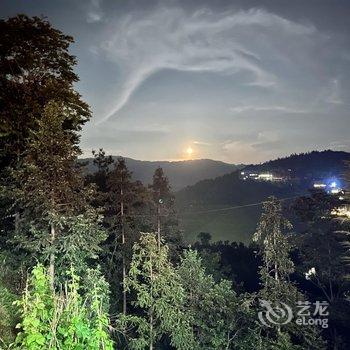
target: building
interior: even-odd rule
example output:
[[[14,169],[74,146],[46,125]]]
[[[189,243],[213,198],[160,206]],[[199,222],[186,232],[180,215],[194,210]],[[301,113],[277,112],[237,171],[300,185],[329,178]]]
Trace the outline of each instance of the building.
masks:
[[[286,181],[289,179],[286,177],[282,176],[278,176],[275,174],[271,172],[260,172],[262,173],[256,172],[252,172],[248,170],[247,171],[245,170],[246,171],[241,171],[240,176],[241,179],[244,180],[264,181],[278,182],[282,181]]]

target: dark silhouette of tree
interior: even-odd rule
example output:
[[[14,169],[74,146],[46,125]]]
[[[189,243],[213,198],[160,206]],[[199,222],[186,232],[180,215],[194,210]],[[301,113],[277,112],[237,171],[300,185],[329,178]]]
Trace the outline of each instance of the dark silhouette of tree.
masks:
[[[12,164],[20,158],[27,145],[27,138],[31,131],[37,129],[38,121],[44,118],[43,111],[46,104],[53,100],[64,104],[65,110],[63,124],[63,129],[73,131],[70,135],[75,144],[79,141],[79,136],[74,132],[80,130],[82,126],[90,117],[90,111],[88,105],[81,100],[81,96],[74,90],[73,84],[79,80],[73,69],[76,62],[75,57],[69,54],[68,49],[74,38],[64,34],[51,26],[49,22],[44,19],[37,17],[31,18],[25,15],[19,15],[5,20],[0,20],[0,30],[2,34],[0,38],[0,102],[1,106],[0,145],[1,152],[0,159],[0,169]]]

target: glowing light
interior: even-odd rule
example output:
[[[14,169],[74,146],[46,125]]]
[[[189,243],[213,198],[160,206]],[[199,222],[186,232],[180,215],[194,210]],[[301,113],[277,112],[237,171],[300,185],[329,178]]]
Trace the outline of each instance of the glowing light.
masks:
[[[316,270],[313,266],[309,271],[305,273],[305,278],[308,280],[310,280],[312,276],[316,275]]]
[[[341,217],[345,217],[350,218],[350,208],[346,206],[341,206],[343,207],[334,208],[331,212],[332,215]]]
[[[326,188],[326,184],[322,183],[314,183],[313,186],[315,188]]]
[[[272,181],[273,179],[273,175],[269,173],[261,173],[263,174],[259,174],[258,177],[259,179],[267,181]]]
[[[336,188],[337,186],[337,184],[334,180],[332,183],[331,181],[330,187],[332,188]]]
[[[190,147],[188,147],[186,151],[186,152],[190,157],[193,153],[193,149]]]

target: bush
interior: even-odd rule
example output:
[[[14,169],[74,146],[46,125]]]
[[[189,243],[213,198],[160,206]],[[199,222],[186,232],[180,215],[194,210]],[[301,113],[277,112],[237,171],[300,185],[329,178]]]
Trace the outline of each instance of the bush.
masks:
[[[103,308],[105,296],[101,291],[101,287],[95,283],[91,287],[88,300],[80,295],[79,277],[75,274],[72,268],[69,273],[69,282],[65,284],[59,293],[55,293],[50,287],[50,282],[47,270],[39,263],[33,270],[24,293],[22,299],[16,302],[20,309],[22,321],[17,326],[20,330],[14,345],[14,349],[39,350],[49,349],[80,350],[113,350],[113,344],[108,333],[108,318]]]

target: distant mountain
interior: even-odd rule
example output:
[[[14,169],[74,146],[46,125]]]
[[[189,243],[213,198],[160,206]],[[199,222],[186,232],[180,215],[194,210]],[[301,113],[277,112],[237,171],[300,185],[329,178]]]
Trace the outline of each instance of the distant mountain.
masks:
[[[204,159],[181,161],[142,161],[129,158],[125,158],[128,167],[132,174],[134,180],[139,180],[146,184],[151,183],[154,172],[158,167],[164,168],[163,169],[170,182],[173,191],[177,191],[187,186],[192,185],[204,179],[214,178],[240,169],[244,166],[240,165],[229,164],[219,161]],[[92,158],[85,159],[81,159],[82,162],[88,161],[88,171],[91,172],[97,171]],[[116,159],[117,155],[112,158]]]
[[[345,169],[344,161],[350,161],[350,153],[330,151],[314,152],[296,155],[267,162],[262,164],[246,166],[242,171],[267,172],[278,172],[290,175],[291,181],[274,183],[249,180],[241,180],[239,170],[210,180],[203,180],[194,185],[181,190],[176,195],[176,202],[180,213],[181,223],[188,241],[193,241],[199,232],[210,232],[216,240],[248,241],[255,230],[257,221],[260,215],[261,206],[256,204],[264,200],[270,195],[274,195],[279,198],[288,198],[304,194],[312,184],[313,180],[318,180],[327,177],[340,178]],[[230,206],[239,207],[228,210],[223,209]]]

